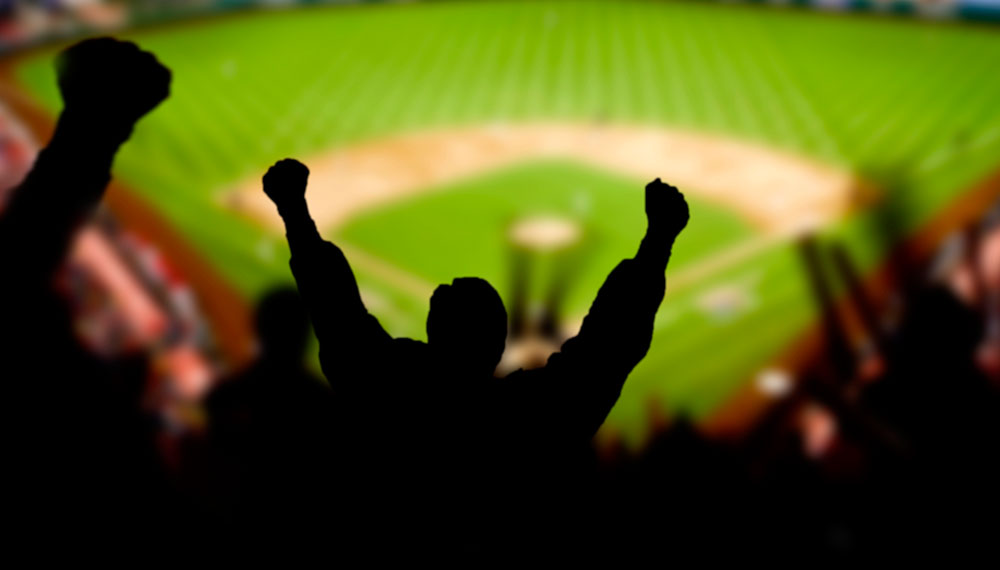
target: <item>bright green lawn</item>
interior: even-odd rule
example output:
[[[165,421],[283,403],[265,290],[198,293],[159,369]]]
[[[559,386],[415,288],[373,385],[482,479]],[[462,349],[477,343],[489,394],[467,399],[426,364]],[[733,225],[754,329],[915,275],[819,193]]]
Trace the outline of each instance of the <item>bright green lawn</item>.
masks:
[[[222,208],[218,195],[243,180],[258,177],[273,160],[288,155],[308,156],[332,147],[405,130],[502,120],[564,119],[626,121],[693,127],[762,142],[860,171],[890,186],[889,206],[902,213],[900,229],[909,231],[1000,162],[1000,34],[996,28],[707,4],[655,2],[452,2],[333,7],[251,13],[130,33],[175,71],[174,96],[142,124],[116,164],[118,174],[152,201],[249,296],[288,276],[282,239]],[[795,256],[784,246],[730,270],[728,277],[755,282],[759,304],[744,319],[695,326],[695,313],[666,306],[661,323],[673,322],[658,337],[673,340],[655,348],[631,382],[611,421],[630,435],[642,434],[644,393],[661,393],[671,406],[699,414],[712,410],[728,392],[784,346],[811,317]],[[411,331],[427,304],[362,271],[360,282],[380,298],[380,315],[396,332]],[[866,268],[876,262],[884,246],[872,237],[873,214],[862,214],[836,228]],[[48,52],[19,67],[20,78],[54,111],[58,106]],[[491,213],[472,200],[460,205],[438,205],[461,223],[489,222]],[[608,227],[631,227],[630,200],[611,208],[621,220],[606,216]],[[597,250],[600,260],[587,270],[595,291],[604,262],[623,253]],[[376,252],[395,240],[355,234],[357,245]],[[429,278],[462,272],[429,262],[417,270]],[[481,190],[460,184],[455,196],[488,194],[495,178],[485,177]],[[464,241],[470,250],[496,250],[495,237],[492,242]],[[539,201],[553,200],[541,178],[537,173]],[[583,283],[571,304],[579,305],[587,295]],[[409,246],[418,247],[421,235],[404,235]],[[702,240],[692,238],[686,248],[701,248]],[[493,273],[502,284],[502,269],[493,266]],[[686,365],[707,355],[702,366]],[[385,214],[407,218],[394,208]]]
[[[507,236],[512,221],[542,215],[574,220],[582,228],[582,243],[570,252],[574,274],[565,307],[572,316],[582,316],[606,275],[621,259],[633,256],[644,233],[646,222],[643,206],[644,182],[621,179],[615,175],[573,164],[544,162],[528,164],[466,181],[358,217],[339,233],[339,241],[355,245],[433,284],[448,282],[454,277],[469,275],[482,276],[506,293],[510,252]],[[692,199],[690,206],[698,223],[691,226],[671,262],[671,270],[678,270],[753,235],[748,225],[734,214]],[[542,256],[533,271],[547,271],[549,262]]]

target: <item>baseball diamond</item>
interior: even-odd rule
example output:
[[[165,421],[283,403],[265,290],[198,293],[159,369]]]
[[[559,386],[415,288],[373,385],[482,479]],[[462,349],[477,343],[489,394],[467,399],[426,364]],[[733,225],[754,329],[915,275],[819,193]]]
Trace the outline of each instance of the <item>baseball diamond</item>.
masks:
[[[841,239],[862,270],[873,271],[891,248],[1000,167],[1000,33],[990,27],[718,4],[655,2],[465,2],[320,6],[245,12],[124,32],[171,67],[175,80],[172,97],[140,125],[115,164],[119,180],[148,202],[248,300],[275,283],[291,281],[284,237],[258,186],[264,166],[286,156],[303,156],[314,170],[310,197],[325,235],[344,245],[368,305],[392,334],[422,338],[430,289],[457,276],[482,275],[508,300],[510,227],[522,219],[572,220],[575,268],[563,304],[564,326],[570,333],[615,262],[634,253],[643,230],[642,185],[658,175],[689,196],[693,222],[677,244],[651,350],[629,380],[601,435],[639,444],[647,434],[652,408],[702,418],[714,413],[788,348],[817,318],[793,238],[805,229]],[[14,71],[21,86],[54,115],[60,106],[51,62],[58,45],[22,55]],[[877,228],[890,212],[899,234],[886,237]]]

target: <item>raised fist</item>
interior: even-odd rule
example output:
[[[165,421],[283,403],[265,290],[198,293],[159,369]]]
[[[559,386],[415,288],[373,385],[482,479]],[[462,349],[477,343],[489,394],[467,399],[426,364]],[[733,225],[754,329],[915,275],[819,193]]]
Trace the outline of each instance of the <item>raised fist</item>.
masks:
[[[286,159],[274,163],[263,177],[263,189],[265,193],[279,209],[304,201],[309,172],[308,168],[296,159]]]
[[[663,182],[658,178],[645,187],[645,208],[648,224],[650,229],[664,232],[672,236],[678,235],[687,225],[689,218],[689,209],[682,193],[675,187]]]
[[[83,41],[68,48],[59,55],[56,62],[58,84],[64,103],[66,111],[76,116],[112,127],[130,127],[140,118],[169,96],[171,73],[151,53],[140,50],[134,43],[118,41],[112,38],[98,38]]]

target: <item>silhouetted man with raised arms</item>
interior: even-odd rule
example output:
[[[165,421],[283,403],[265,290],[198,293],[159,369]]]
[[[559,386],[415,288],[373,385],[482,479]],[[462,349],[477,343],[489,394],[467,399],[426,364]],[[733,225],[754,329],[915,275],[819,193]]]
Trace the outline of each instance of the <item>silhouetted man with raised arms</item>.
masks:
[[[504,350],[507,315],[499,296],[487,282],[477,278],[459,278],[434,290],[427,322],[428,343],[405,339],[393,339],[363,305],[354,275],[341,249],[321,237],[309,213],[305,195],[309,170],[297,161],[286,159],[275,164],[263,178],[264,190],[277,207],[285,223],[287,239],[292,253],[291,268],[308,307],[320,344],[321,366],[335,390],[350,395],[382,390],[388,397],[396,392],[386,384],[402,380],[380,377],[386,368],[413,369],[419,366],[435,366],[442,381],[460,377],[464,383],[491,378]],[[651,339],[654,318],[665,289],[664,274],[674,241],[688,221],[688,209],[681,193],[658,179],[646,186],[647,232],[634,258],[622,261],[605,281],[578,335],[568,340],[543,369],[513,372],[504,383],[524,383],[540,393],[550,392],[563,402],[543,413],[560,415],[557,430],[561,437],[589,440],[615,402],[626,377],[646,353]],[[433,386],[412,386],[412,391],[435,391]],[[555,402],[539,404],[546,408]]]
[[[368,440],[370,444],[404,460],[408,472],[433,472],[442,492],[462,494],[484,478],[507,482],[536,475],[568,449],[586,445],[615,403],[628,374],[645,355],[651,340],[655,315],[664,293],[666,268],[674,241],[688,221],[688,209],[682,193],[657,179],[646,187],[647,232],[635,257],[621,262],[604,283],[577,336],[567,341],[542,369],[516,372],[501,380],[492,376],[503,352],[507,333],[507,315],[499,295],[487,282],[476,278],[459,278],[434,290],[427,320],[428,343],[392,338],[364,307],[353,272],[340,248],[322,239],[309,213],[305,196],[309,171],[303,164],[288,158],[275,164],[263,177],[263,187],[284,220],[292,256],[291,267],[310,314],[320,343],[320,365],[335,391],[366,420],[379,424],[386,430]],[[519,463],[534,475],[518,475],[510,465]],[[414,446],[423,449],[419,454],[411,453]],[[408,475],[392,473],[397,480]]]

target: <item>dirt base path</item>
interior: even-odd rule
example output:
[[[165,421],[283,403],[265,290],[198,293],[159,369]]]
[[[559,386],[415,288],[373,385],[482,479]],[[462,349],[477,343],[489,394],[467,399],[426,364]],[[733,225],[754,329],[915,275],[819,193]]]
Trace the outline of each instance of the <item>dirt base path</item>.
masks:
[[[309,202],[316,221],[324,229],[334,228],[362,212],[460,180],[530,160],[569,159],[615,171],[644,182],[659,177],[696,196],[735,211],[765,233],[785,235],[821,226],[869,199],[871,193],[847,172],[803,157],[744,142],[692,132],[645,126],[565,123],[542,123],[517,125],[489,125],[414,133],[370,141],[304,159],[311,170]],[[260,190],[259,178],[247,181],[225,197],[227,203],[254,216],[280,231],[282,227],[274,209]]]

